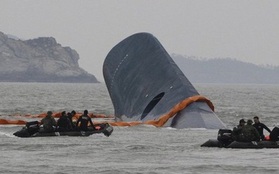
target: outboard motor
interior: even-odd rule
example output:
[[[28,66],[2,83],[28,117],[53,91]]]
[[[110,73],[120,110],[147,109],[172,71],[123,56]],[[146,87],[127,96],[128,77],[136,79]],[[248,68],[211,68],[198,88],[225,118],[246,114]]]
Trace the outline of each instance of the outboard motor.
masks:
[[[108,137],[109,136],[110,136],[113,131],[113,127],[111,126],[107,123],[106,122],[105,127],[103,133],[104,135]]]
[[[31,122],[27,122],[26,125],[28,131],[30,135],[32,135],[38,132],[40,127],[39,124],[39,122],[37,121],[33,121]]]
[[[222,143],[222,145],[226,146],[233,142],[232,134],[232,130],[228,129],[219,129],[218,134],[217,140],[221,143]]]
[[[39,122],[37,121],[33,121],[31,122],[27,122],[25,126],[20,130],[14,133],[13,135],[20,137],[29,137],[38,132],[39,130]]]

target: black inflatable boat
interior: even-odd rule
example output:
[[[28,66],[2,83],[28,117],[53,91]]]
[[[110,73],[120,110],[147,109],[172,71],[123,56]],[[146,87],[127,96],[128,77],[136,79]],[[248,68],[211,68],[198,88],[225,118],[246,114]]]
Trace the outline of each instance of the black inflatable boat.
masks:
[[[42,128],[41,129],[37,121],[33,121],[35,122],[28,122],[22,129],[12,134],[18,137],[40,137],[59,136],[89,136],[93,134],[102,133],[106,136],[110,136],[113,131],[113,127],[107,123],[96,125],[94,126],[96,127],[100,128],[99,129],[84,131],[73,130],[69,131],[65,131],[61,132],[62,131],[48,132],[44,132]]]
[[[227,145],[217,140],[213,139],[209,139],[209,140],[205,142],[205,143],[200,146],[203,147],[216,147],[233,148],[244,148],[242,149],[249,148],[255,149],[260,148],[279,148],[279,141],[263,141],[255,142],[257,141],[247,142],[242,142],[234,141]]]
[[[270,148],[279,148],[279,144],[278,137],[277,135],[274,139],[272,136],[272,140],[268,141],[258,141],[244,142],[234,141],[231,136],[232,131],[228,129],[221,129],[218,131],[218,135],[217,140],[215,139],[210,139],[201,145],[201,147],[210,147],[229,148],[236,148],[251,149]],[[275,131],[274,130],[277,131],[277,130],[278,129],[274,128],[271,134]]]

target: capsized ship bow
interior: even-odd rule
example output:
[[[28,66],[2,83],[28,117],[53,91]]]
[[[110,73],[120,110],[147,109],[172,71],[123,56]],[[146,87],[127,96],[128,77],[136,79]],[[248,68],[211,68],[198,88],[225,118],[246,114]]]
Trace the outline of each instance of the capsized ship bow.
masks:
[[[116,45],[108,54],[104,62],[103,69],[104,79],[114,106],[116,117],[124,121],[140,121],[145,122],[149,120],[157,120],[163,115],[170,112],[177,104],[184,100],[194,96],[198,96],[199,94],[157,39],[152,34],[146,33],[137,33],[125,39]],[[169,118],[163,126],[168,126],[176,128],[202,128],[217,129],[225,127],[224,123],[219,119],[207,102],[201,101],[192,102],[192,103]]]

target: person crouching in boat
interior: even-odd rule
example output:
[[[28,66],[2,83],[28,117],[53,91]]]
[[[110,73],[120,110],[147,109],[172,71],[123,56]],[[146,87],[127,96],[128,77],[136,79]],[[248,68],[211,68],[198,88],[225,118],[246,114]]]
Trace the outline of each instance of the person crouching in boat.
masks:
[[[64,110],[61,114],[61,117],[58,119],[57,124],[57,130],[60,132],[70,131],[72,130],[72,126],[70,121],[68,117],[67,116],[65,111]]]
[[[260,135],[256,128],[252,125],[253,121],[249,119],[248,121],[247,119],[247,124],[244,126],[243,127],[239,136],[239,141],[243,142],[260,141]]]
[[[271,130],[264,124],[259,121],[259,117],[257,116],[256,116],[252,119],[254,119],[254,124],[252,125],[256,128],[260,135],[262,140],[265,140],[265,135],[263,133],[263,129],[267,130],[270,134],[271,132]]]
[[[233,128],[232,135],[233,140],[238,141],[240,135],[243,127],[245,126],[246,121],[243,119],[242,118],[239,122],[239,124],[235,127]]]
[[[46,116],[41,120],[41,125],[43,125],[43,131],[39,131],[42,132],[48,133],[50,132],[54,132],[56,127],[56,122],[53,116],[52,117],[52,112],[50,111],[48,111]]]
[[[82,116],[81,115],[77,121],[76,126],[78,130],[84,131],[88,131],[88,123],[90,122],[91,127],[92,125],[93,130],[95,130],[95,128],[93,124],[92,120],[88,115],[88,110],[84,110],[84,114]],[[80,122],[80,126],[79,124]]]

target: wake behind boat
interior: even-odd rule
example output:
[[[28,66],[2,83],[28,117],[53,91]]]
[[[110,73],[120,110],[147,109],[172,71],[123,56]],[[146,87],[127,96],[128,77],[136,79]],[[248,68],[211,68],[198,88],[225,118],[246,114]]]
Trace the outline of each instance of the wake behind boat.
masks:
[[[27,137],[40,137],[59,136],[89,136],[93,134],[103,133],[106,137],[110,136],[113,131],[113,127],[107,123],[105,123],[96,125],[94,126],[99,128],[94,130],[93,129],[86,131],[73,130],[67,131],[60,131],[48,132],[44,132],[43,128],[40,127],[37,121],[32,121],[34,122],[29,122],[20,130],[14,133],[15,136],[24,138]]]

